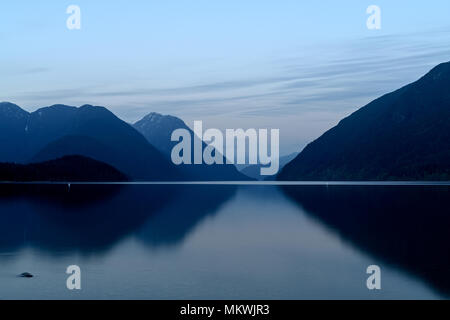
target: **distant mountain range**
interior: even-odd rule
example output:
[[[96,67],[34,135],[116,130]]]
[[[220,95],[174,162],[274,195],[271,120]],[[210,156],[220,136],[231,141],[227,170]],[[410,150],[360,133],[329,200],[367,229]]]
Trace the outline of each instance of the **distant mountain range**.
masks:
[[[24,165],[11,163],[0,163],[0,181],[13,181],[28,182],[51,181],[55,182],[60,181],[64,182],[68,181],[72,182],[81,181],[94,181],[98,182],[111,181],[127,181],[126,176],[113,167],[104,163],[88,158],[80,156],[67,156],[62,158],[45,162]]]
[[[188,126],[180,119],[176,117],[168,115],[163,115],[156,113],[150,113],[142,119],[136,122],[133,126],[137,130],[170,161],[172,148],[179,142],[171,142],[171,136],[172,132],[177,129],[184,129],[190,131],[192,144],[194,143],[194,139],[200,140]],[[190,180],[201,180],[230,181],[250,180],[249,177],[239,172],[234,165],[230,164],[218,165],[215,164],[211,165],[204,164],[198,165],[185,165],[183,164],[178,166],[179,170]],[[203,150],[207,145],[203,141]],[[224,163],[226,163],[224,156]]]
[[[259,164],[255,165],[250,165],[243,168],[239,171],[249,177],[253,178],[257,180],[264,180],[268,181],[272,180],[276,180],[276,175],[274,176],[262,176],[261,173],[261,168],[265,166]],[[280,170],[287,164],[295,158],[298,154],[297,152],[284,156],[280,157],[279,160],[279,166]]]
[[[375,100],[343,120],[336,126],[308,145],[294,160],[284,167],[278,177],[279,180],[450,180],[450,62],[439,65],[419,80],[400,89]]]

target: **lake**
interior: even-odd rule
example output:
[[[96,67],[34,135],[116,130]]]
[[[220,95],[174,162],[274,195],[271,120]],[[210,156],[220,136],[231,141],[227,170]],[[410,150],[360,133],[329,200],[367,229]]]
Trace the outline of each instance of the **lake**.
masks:
[[[450,231],[450,186],[217,186],[187,185],[183,186],[127,185],[64,185],[1,185],[0,190],[0,299],[441,299],[449,297],[450,287]],[[77,292],[66,289],[66,267],[77,264],[81,269],[82,289]],[[381,290],[368,290],[366,268],[377,264],[381,269]],[[23,272],[30,272],[35,276],[29,279],[17,277]]]

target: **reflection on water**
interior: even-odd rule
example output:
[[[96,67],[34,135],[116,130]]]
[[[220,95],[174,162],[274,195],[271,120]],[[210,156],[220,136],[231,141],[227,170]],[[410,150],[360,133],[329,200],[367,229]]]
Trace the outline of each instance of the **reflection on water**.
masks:
[[[140,186],[130,185],[126,186],[104,185],[93,186],[87,185],[73,185],[69,188],[65,185],[32,185],[24,186],[16,185],[12,186],[0,186],[3,190],[0,200],[1,213],[0,218],[0,247],[9,250],[18,250],[22,247],[38,247],[49,251],[56,250],[91,252],[98,253],[111,247],[125,237],[139,231],[139,236],[144,242],[153,245],[177,244],[203,218],[214,213],[220,204],[232,196],[235,191],[234,187],[214,187],[200,186],[195,189],[183,186]]]
[[[297,299],[320,298],[429,298],[444,297],[450,288],[449,279],[445,272],[450,265],[448,256],[450,218],[446,214],[450,209],[448,187],[343,187],[295,186],[280,188],[265,186],[152,186],[138,185],[116,186],[53,186],[4,186],[0,187],[0,298],[68,298],[87,299],[110,298],[156,299],[173,298],[223,298]],[[81,292],[69,292],[65,287],[65,267],[77,263],[82,269],[84,286]],[[366,275],[365,270],[369,264],[379,264],[383,271],[383,291],[369,292],[365,286]],[[18,279],[16,275],[26,271],[37,275],[31,280]]]
[[[349,240],[363,251],[377,256],[387,262],[403,268],[429,281],[433,286],[446,295],[450,295],[450,254],[450,187],[444,186],[416,186],[392,187],[375,186],[357,187],[347,186],[335,187],[317,186],[315,187],[285,187],[285,191],[294,199],[310,214],[339,232],[342,237]]]

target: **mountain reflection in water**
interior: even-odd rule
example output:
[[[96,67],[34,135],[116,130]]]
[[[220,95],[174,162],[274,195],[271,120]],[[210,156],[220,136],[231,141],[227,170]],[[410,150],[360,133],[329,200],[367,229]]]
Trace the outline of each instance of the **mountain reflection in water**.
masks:
[[[140,240],[153,246],[178,244],[193,227],[205,217],[214,213],[220,205],[234,194],[235,187],[217,187],[199,186],[194,189],[186,186],[89,185],[70,185],[70,191],[67,185],[1,185],[0,190],[0,249],[17,250],[24,246],[35,246],[48,251],[57,250],[92,252],[98,253],[114,246],[117,242],[131,234],[137,233]]]
[[[4,289],[0,289],[0,298],[31,298],[72,297],[64,290],[65,266],[77,262],[84,268],[98,270],[90,277],[91,291],[84,291],[82,298],[110,297],[105,293],[115,290],[118,298],[245,298],[370,298],[374,295],[365,288],[365,268],[370,264],[380,264],[383,271],[383,289],[380,298],[428,298],[434,294],[427,287],[433,288],[441,297],[449,295],[450,281],[447,271],[450,267],[450,188],[445,186],[275,186],[143,185],[72,185],[69,190],[68,185],[0,185],[0,278]],[[13,275],[30,270],[35,265],[40,266],[36,284],[48,287],[45,295],[40,291],[30,291],[31,282],[19,282]],[[138,276],[150,266],[152,271],[144,277]]]
[[[362,251],[378,257],[389,263],[400,267],[426,280],[445,295],[450,295],[450,253],[450,187],[446,186],[337,186],[314,186],[304,187],[297,187],[284,187],[284,191],[308,213],[339,233],[344,239],[348,240]]]

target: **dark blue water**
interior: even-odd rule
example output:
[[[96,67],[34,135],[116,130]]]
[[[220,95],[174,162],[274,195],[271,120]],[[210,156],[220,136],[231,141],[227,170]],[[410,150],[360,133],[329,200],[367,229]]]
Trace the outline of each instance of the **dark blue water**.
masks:
[[[450,188],[445,186],[161,186],[90,186],[74,185],[68,190],[67,186],[4,186],[0,187],[0,299],[296,299],[418,299],[447,298],[450,290],[450,231]],[[376,264],[382,269],[382,290],[370,292],[366,286],[366,267]],[[82,290],[74,292],[66,288],[66,267],[75,264],[82,269]],[[36,275],[31,279],[17,278],[23,271]]]

